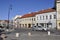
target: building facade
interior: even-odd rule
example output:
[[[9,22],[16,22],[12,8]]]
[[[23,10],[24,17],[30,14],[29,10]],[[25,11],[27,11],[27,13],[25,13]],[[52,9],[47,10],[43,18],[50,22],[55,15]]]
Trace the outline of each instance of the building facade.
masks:
[[[21,15],[17,15],[12,19],[13,21],[14,28],[20,28],[20,23],[19,25],[20,21]]]
[[[56,14],[57,14],[55,10],[53,9],[48,9],[40,11],[40,14],[37,14],[36,17],[36,24],[37,26],[41,26],[47,28],[56,28]]]
[[[20,27],[25,28],[31,28],[34,24],[35,26],[35,14],[33,13],[34,14],[30,13],[32,14],[26,14],[21,17],[20,22]]]
[[[8,23],[8,20],[0,20],[0,26],[7,27]]]
[[[47,9],[35,12],[25,14],[20,17],[16,17],[14,20],[14,23],[16,27],[23,28],[30,28],[34,26],[38,26],[41,25],[43,27],[48,27],[55,28],[56,26],[56,22],[57,18],[56,20],[56,14],[57,14],[55,10],[51,8],[49,9]]]
[[[56,7],[57,11],[57,29],[60,30],[60,0],[57,0],[56,4],[57,8]]]

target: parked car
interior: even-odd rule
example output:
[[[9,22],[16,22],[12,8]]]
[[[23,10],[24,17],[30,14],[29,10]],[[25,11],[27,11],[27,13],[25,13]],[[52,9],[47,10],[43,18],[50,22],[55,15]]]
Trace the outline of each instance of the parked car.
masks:
[[[15,29],[5,29],[6,32],[11,32]]]
[[[32,28],[33,32],[35,30],[43,30],[47,31],[47,28],[40,26],[33,26]]]
[[[0,26],[0,33],[3,33],[5,31],[3,26]]]

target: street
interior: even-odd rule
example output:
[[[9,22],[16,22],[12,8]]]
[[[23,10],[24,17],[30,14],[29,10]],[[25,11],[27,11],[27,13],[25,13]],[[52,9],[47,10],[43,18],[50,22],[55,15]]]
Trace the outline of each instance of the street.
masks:
[[[33,31],[30,29],[19,29],[15,31],[14,31],[9,34],[7,34],[8,38],[7,36],[6,40],[60,40],[60,35],[57,35],[53,33],[50,34],[52,35],[48,35],[46,31]],[[19,37],[16,37],[16,33],[19,33]]]

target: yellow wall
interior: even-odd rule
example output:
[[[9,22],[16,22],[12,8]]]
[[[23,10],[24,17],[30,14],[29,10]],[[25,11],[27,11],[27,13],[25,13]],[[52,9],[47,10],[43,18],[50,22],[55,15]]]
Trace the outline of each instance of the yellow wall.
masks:
[[[26,18],[22,18],[20,24],[24,24],[24,26],[25,28],[25,24],[27,24],[26,28],[28,28],[28,24],[31,24],[31,28],[33,23],[34,25],[35,23],[35,21],[32,21],[32,18],[34,19],[35,17],[28,17]],[[23,26],[23,25],[21,26],[22,28]],[[31,19],[31,20],[30,21],[30,19]]]
[[[56,7],[57,11],[57,19],[60,20],[60,2],[57,2],[57,9]]]
[[[60,1],[57,1],[56,6],[57,6],[56,10],[57,8],[57,29],[60,30],[60,25],[59,27],[60,19]]]
[[[57,29],[60,30],[60,25],[59,27],[60,20],[57,20]]]

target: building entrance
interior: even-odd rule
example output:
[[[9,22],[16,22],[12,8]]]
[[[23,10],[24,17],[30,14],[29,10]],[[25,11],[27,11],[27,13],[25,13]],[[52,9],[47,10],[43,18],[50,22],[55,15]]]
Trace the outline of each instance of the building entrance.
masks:
[[[31,28],[31,24],[28,24],[28,28]]]

